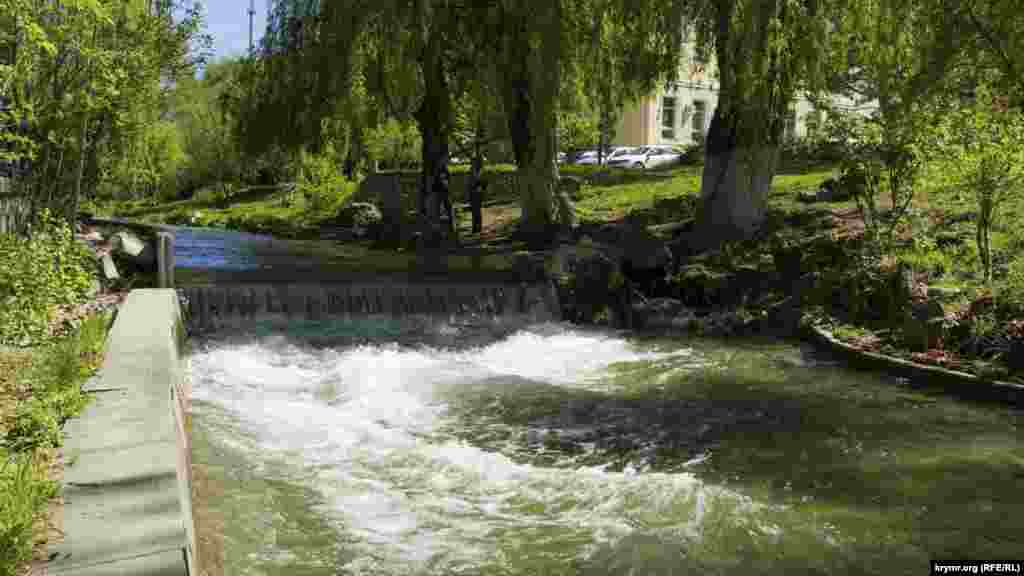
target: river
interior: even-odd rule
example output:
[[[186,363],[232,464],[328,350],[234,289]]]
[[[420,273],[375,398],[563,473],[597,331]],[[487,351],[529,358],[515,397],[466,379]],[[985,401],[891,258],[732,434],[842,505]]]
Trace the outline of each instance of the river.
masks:
[[[877,374],[849,371],[799,345],[738,340],[662,339],[546,323],[512,331],[488,325],[363,319],[348,323],[291,325],[285,333],[257,326],[244,333],[222,333],[193,342],[189,360],[193,388],[194,456],[224,496],[203,504],[224,518],[225,571],[237,575],[417,575],[927,574],[929,559],[1023,559],[1024,547],[1024,412],[1004,405],[968,403]]]

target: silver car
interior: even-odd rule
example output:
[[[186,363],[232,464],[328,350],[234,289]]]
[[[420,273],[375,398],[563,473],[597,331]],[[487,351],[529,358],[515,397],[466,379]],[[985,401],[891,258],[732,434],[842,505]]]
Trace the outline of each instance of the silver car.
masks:
[[[651,146],[645,146],[629,149],[609,160],[608,165],[612,167],[620,167],[644,169],[678,164],[682,158],[682,153],[671,146],[655,145]]]

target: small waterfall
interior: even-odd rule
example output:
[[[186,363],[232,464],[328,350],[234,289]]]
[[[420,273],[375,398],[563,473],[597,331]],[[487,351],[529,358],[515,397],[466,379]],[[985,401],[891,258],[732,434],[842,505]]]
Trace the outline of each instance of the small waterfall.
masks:
[[[241,323],[263,320],[301,320],[318,321],[369,316],[431,316],[447,318],[465,316],[484,318],[516,317],[531,321],[547,321],[555,317],[558,306],[548,286],[540,284],[529,284],[413,282],[389,282],[382,281],[329,285],[307,284],[291,284],[190,286],[180,290],[187,302],[188,328],[194,332],[205,332]]]

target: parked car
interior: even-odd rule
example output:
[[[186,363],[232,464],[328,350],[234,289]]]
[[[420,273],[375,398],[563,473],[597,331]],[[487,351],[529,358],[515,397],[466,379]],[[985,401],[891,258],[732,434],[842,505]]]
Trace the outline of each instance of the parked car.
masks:
[[[575,163],[578,164],[587,164],[594,165],[598,164],[598,152],[595,150],[590,150],[585,152],[578,157]],[[606,152],[602,159],[604,164],[606,165],[613,159],[614,159],[631,149],[626,147],[611,147]]]
[[[666,166],[680,163],[683,156],[681,152],[670,146],[642,146],[624,151],[609,160],[608,165],[612,167],[622,167],[643,169]]]

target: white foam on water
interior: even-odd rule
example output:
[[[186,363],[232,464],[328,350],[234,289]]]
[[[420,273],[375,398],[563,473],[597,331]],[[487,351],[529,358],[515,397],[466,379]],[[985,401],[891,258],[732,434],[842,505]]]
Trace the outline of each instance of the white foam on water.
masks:
[[[598,387],[610,364],[660,360],[693,354],[687,349],[659,352],[640,350],[619,337],[549,328],[543,331],[523,330],[499,341],[472,350],[447,350],[386,344],[320,349],[298,345],[281,336],[209,346],[190,357],[194,398],[225,410],[241,433],[255,438],[260,451],[245,455],[247,459],[283,459],[299,471],[318,470],[309,482],[326,500],[328,513],[363,552],[346,570],[409,574],[408,567],[463,566],[495,561],[498,542],[517,538],[540,553],[576,546],[580,554],[625,537],[643,526],[695,534],[710,497],[726,497],[747,507],[752,503],[721,488],[705,485],[692,475],[605,471],[604,467],[550,468],[517,463],[501,453],[485,451],[467,442],[438,436],[445,419],[447,389],[486,380],[500,387],[501,375],[565,386]]]

